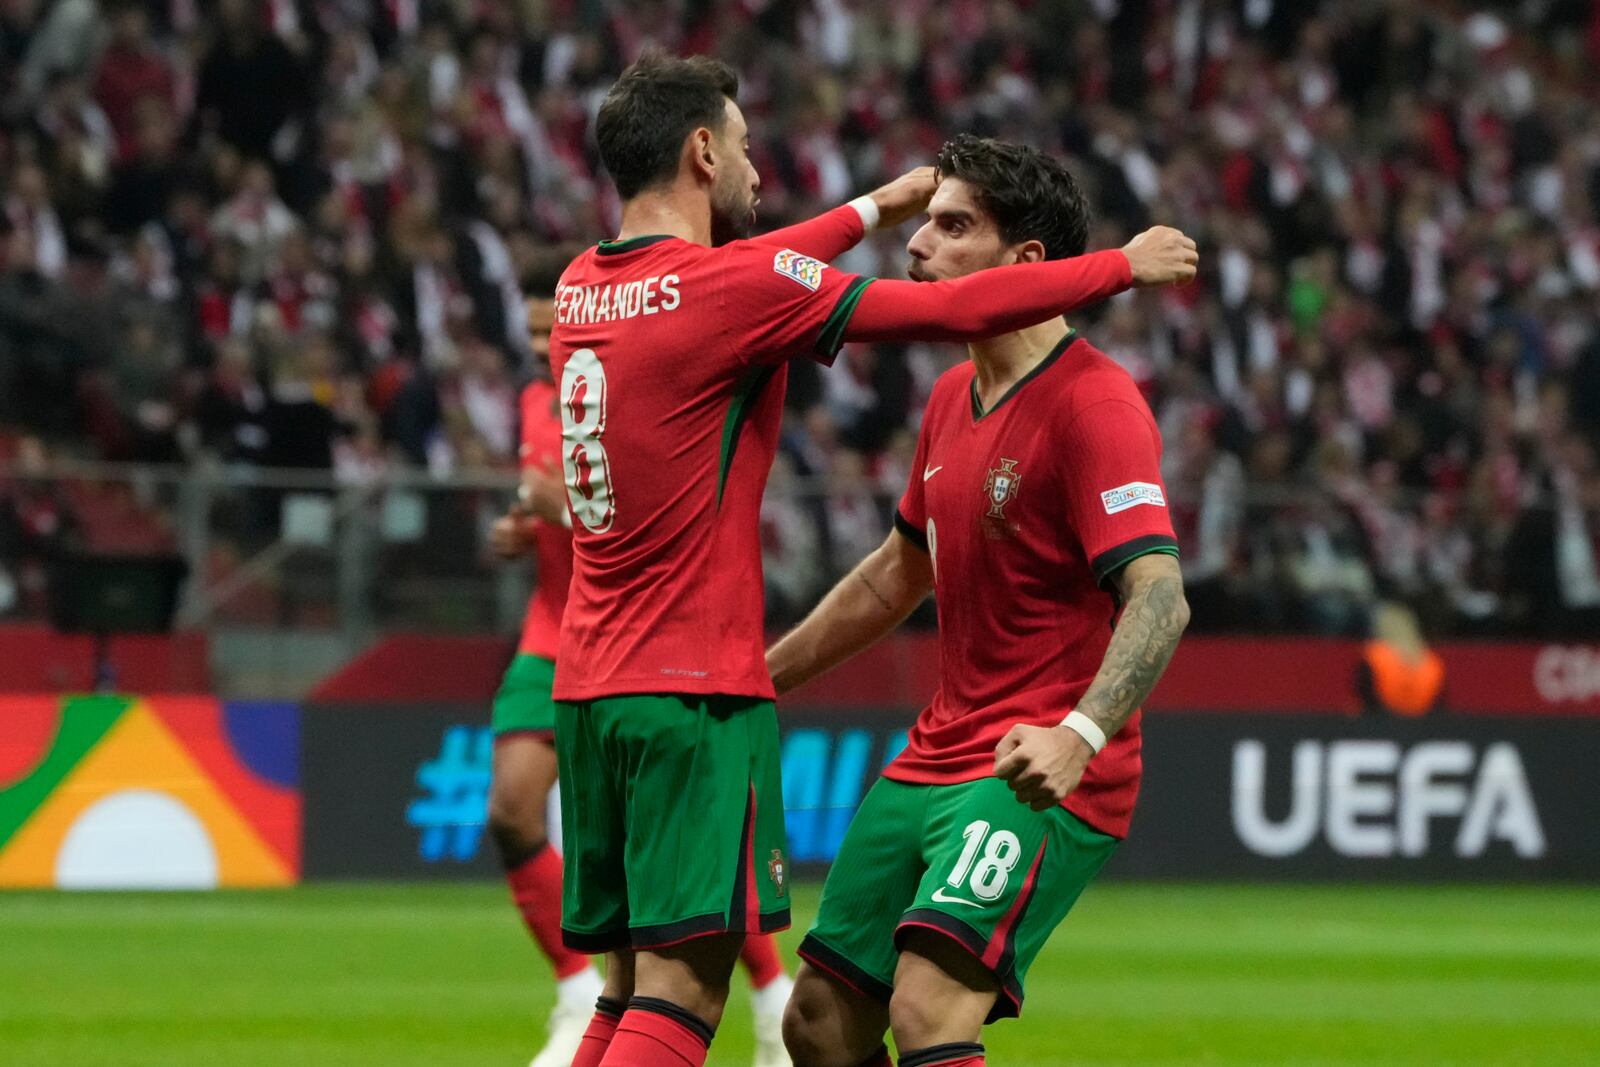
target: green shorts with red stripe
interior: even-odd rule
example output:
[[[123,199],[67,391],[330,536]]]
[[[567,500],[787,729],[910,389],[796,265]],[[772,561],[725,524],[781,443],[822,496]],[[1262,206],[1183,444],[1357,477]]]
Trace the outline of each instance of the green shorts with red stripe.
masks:
[[[773,702],[747,697],[665,694],[619,696],[583,702],[556,702],[556,730],[564,845],[563,940],[573,950],[595,953],[624,948],[653,949],[712,934],[771,932],[789,927],[789,899],[777,721]]]
[[[869,792],[849,828],[826,880],[817,921],[798,950],[801,957],[861,994],[888,1004],[899,954],[909,930],[925,929],[955,941],[994,974],[1001,991],[989,1021],[1021,1014],[1026,973],[1042,946],[1113,852],[1118,840],[1092,828],[1061,807],[1037,813],[1017,801],[1007,785],[996,777],[949,785],[911,784],[880,778]]]
[[[494,699],[491,724],[495,736],[526,732],[552,735],[555,725],[555,711],[552,695],[555,667],[553,660],[526,653],[518,653],[509,666]]]

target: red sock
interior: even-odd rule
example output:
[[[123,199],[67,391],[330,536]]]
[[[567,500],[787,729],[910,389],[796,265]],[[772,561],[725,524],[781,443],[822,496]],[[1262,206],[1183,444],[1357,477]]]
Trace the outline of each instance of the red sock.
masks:
[[[515,903],[533,937],[553,964],[558,980],[580,973],[589,966],[588,957],[564,947],[560,926],[563,864],[560,854],[550,847],[546,847],[507,873],[507,880]]]
[[[629,1003],[629,1009],[623,1016],[600,1067],[704,1067],[713,1031],[707,1024],[678,1006],[655,998],[634,997]]]
[[[619,1001],[601,996],[597,1002],[596,1012],[584,1034],[570,1067],[599,1067],[615,1034],[626,1006]]]
[[[916,1050],[900,1052],[899,1067],[985,1067],[985,1048],[980,1043],[962,1043],[943,1044]]]
[[[752,988],[758,990],[764,988],[785,973],[774,937],[768,934],[746,936],[740,958],[748,969]]]

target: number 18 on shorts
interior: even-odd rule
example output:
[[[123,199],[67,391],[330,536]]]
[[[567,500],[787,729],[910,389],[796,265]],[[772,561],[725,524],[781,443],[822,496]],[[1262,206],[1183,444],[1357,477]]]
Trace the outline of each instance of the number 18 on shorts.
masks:
[[[1020,804],[1002,780],[990,778],[948,785],[918,784],[880,779],[870,791],[852,823],[826,881],[818,919],[799,950],[802,957],[868,997],[888,1003],[900,945],[909,930],[926,929],[956,941],[995,975],[1002,991],[990,1020],[1020,1014],[1025,974],[1043,944],[1114,850],[1118,840],[1095,830],[1061,807],[1037,813]]]

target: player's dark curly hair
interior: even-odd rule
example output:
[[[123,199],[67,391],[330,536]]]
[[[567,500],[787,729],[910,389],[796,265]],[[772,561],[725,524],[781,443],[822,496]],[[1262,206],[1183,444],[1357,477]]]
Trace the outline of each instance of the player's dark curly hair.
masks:
[[[596,122],[596,139],[601,158],[623,200],[674,177],[684,139],[699,126],[719,131],[725,119],[725,99],[736,98],[739,78],[726,64],[706,56],[675,57],[651,50],[623,71],[602,102]]]
[[[1079,185],[1062,163],[1029,146],[963,133],[943,144],[936,163],[940,178],[955,177],[972,187],[979,205],[994,219],[1003,240],[1010,244],[1031,240],[1042,242],[1047,259],[1055,260],[1083,254],[1092,215]]]

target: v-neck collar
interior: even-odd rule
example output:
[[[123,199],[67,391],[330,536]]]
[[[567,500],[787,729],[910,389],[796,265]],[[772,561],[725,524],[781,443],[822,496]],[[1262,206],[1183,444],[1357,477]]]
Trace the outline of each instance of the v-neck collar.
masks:
[[[643,235],[621,240],[603,240],[598,243],[596,250],[597,254],[604,255],[613,255],[631,252],[644,247],[667,240],[673,239],[673,235],[665,234]]]
[[[974,423],[981,421],[1003,406],[1010,400],[1026,385],[1053,364],[1077,338],[1076,328],[1070,328],[1045,358],[1020,379],[986,412],[982,407],[977,387],[977,379],[975,373],[969,384],[969,389],[972,419]]]

